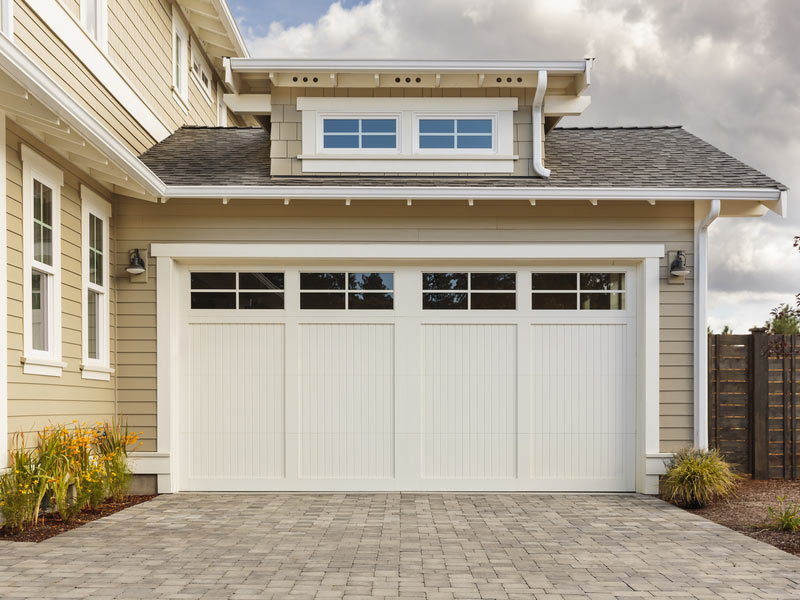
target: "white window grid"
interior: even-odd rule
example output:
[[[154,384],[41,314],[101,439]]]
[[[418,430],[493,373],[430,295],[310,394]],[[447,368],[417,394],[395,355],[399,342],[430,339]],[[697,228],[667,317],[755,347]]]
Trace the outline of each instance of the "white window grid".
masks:
[[[384,154],[399,154],[402,146],[402,122],[400,113],[371,112],[365,113],[317,113],[317,152],[321,154],[363,154],[367,155]],[[354,119],[359,121],[359,142],[361,135],[361,120],[386,119],[395,121],[395,148],[325,148],[324,143],[324,122],[329,119],[341,120],[346,119]]]
[[[435,112],[415,112],[413,116],[413,153],[418,154],[449,154],[460,155],[493,154],[498,153],[498,127],[499,113],[495,112],[475,113]],[[491,120],[492,140],[491,148],[420,148],[420,124],[421,120],[454,120],[457,127],[457,120]],[[458,134],[453,134],[457,140]],[[460,134],[465,136],[473,134]]]
[[[562,295],[575,294],[577,309],[532,309],[539,311],[552,312],[555,310],[565,310],[573,312],[585,312],[600,311],[604,312],[615,311],[622,311],[626,310],[626,274],[622,271],[533,271],[532,274],[539,273],[545,273],[549,275],[575,275],[575,289],[531,289],[533,295],[539,295],[558,294]],[[621,275],[621,288],[616,290],[610,289],[608,290],[581,288],[580,279],[583,274],[602,274]],[[620,299],[619,308],[603,309],[584,309],[581,305],[581,294],[600,294],[619,295]]]
[[[425,309],[428,310],[485,310],[483,309],[473,309],[472,304],[472,293],[487,294],[514,294],[516,297],[519,280],[519,273],[514,271],[423,271],[422,278],[427,274],[446,274],[450,273],[461,274],[465,274],[467,281],[467,288],[455,290],[453,289],[422,289],[423,295],[428,294],[467,294],[467,309]],[[473,289],[472,284],[472,274],[513,274],[515,278],[515,285],[513,289]],[[519,307],[515,305],[515,309],[499,309],[502,310],[517,310]]]
[[[322,294],[326,293],[333,294],[339,293],[345,295],[345,308],[339,310],[355,310],[350,307],[350,294],[388,294],[392,296],[392,309],[370,309],[373,310],[394,310],[394,299],[395,291],[394,287],[395,273],[391,271],[320,271],[301,271],[301,278],[303,274],[318,274],[322,273],[334,275],[344,275],[345,287],[340,289],[320,289],[306,288],[300,285],[300,294]],[[369,290],[350,287],[350,275],[365,273],[371,273],[392,274],[392,289],[375,289]]]
[[[196,310],[242,310],[240,300],[240,293],[267,294],[280,294],[284,295],[283,308],[277,309],[247,309],[248,311],[263,310],[285,310],[285,279],[283,287],[272,289],[260,289],[242,288],[240,282],[240,275],[245,274],[265,273],[278,274],[285,276],[285,273],[278,271],[222,271],[217,270],[207,271],[199,271],[195,270],[190,272],[190,282],[192,274],[209,273],[225,273],[234,275],[234,286],[222,288],[193,288],[190,283],[190,293],[229,293],[235,295],[235,308],[227,309],[193,309]]]

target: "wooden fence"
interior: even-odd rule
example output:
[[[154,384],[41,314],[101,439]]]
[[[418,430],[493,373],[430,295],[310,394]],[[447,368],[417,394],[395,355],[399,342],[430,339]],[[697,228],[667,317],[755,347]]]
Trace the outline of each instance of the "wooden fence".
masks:
[[[800,426],[799,393],[797,382],[800,371],[800,336],[767,335],[763,329],[754,329],[750,335],[709,335],[709,444],[720,450],[742,473],[751,474],[754,479],[800,479],[800,451],[798,436]]]

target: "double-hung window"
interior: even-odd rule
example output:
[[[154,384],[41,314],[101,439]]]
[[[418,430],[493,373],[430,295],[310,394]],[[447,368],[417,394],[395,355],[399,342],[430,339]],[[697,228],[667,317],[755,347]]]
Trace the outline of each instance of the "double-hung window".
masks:
[[[107,48],[107,0],[81,0],[80,5],[80,16],[82,24],[88,35],[104,50]]]
[[[189,38],[188,31],[179,14],[173,10],[173,94],[185,110],[187,107],[188,99],[189,53]]]
[[[63,183],[63,173],[26,145],[21,146],[23,169],[23,314],[24,373],[59,376],[65,365],[61,362],[61,260],[60,237],[60,196]]]
[[[470,151],[491,151],[494,147],[494,120],[488,117],[452,118],[441,118],[423,117],[418,119],[418,146],[421,151],[439,151],[444,150],[469,152]]]
[[[110,204],[86,186],[81,186],[82,220],[82,280],[83,284],[82,301],[82,375],[84,379],[110,380],[109,328],[109,220],[111,216]]]
[[[397,118],[356,118],[324,117],[322,121],[323,145],[324,150],[395,150],[399,147],[397,134],[398,124]]]

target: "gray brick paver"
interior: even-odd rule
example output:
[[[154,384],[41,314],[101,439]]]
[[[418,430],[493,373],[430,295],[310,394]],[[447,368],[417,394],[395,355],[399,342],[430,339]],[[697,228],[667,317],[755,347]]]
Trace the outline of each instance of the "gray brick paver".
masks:
[[[155,499],[40,544],[0,543],[0,598],[185,599],[357,599],[376,598],[508,600],[536,598],[610,600],[653,598],[689,600],[800,598],[800,559],[649,497],[630,495],[443,494],[183,494]]]

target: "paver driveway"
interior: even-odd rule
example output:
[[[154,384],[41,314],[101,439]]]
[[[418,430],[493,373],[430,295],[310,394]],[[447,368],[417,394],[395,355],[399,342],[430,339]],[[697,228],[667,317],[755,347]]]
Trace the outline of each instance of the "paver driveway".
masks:
[[[364,598],[368,597],[444,599],[457,598],[800,598],[800,559],[646,496],[620,495],[430,494],[186,494],[164,496],[39,544],[0,543],[0,598]]]

